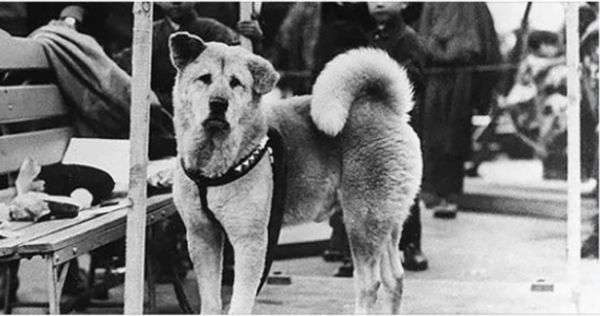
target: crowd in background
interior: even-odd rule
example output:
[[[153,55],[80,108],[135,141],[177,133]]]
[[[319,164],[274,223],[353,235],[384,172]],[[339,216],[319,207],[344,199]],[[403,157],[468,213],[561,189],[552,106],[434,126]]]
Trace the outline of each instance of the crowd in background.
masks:
[[[436,217],[454,218],[458,210],[453,198],[462,193],[465,162],[473,159],[472,175],[477,175],[477,165],[484,159],[472,152],[472,115],[477,114],[494,116],[485,137],[478,139],[484,149],[497,123],[494,118],[507,113],[517,122],[517,131],[533,140],[533,152],[548,162],[565,160],[566,151],[564,115],[566,104],[563,34],[527,30],[529,36],[522,36],[521,30],[515,30],[517,40],[512,50],[503,56],[492,16],[484,2],[403,3],[277,2],[254,3],[251,21],[239,21],[239,2],[180,2],[176,3],[157,3],[154,19],[151,86],[164,110],[172,114],[171,92],[175,70],[169,62],[167,40],[169,35],[177,31],[186,31],[200,36],[206,41],[218,41],[233,45],[239,44],[241,35],[251,39],[255,52],[270,60],[282,75],[277,91],[280,97],[310,93],[312,84],[326,63],[337,55],[349,49],[365,46],[377,47],[385,50],[407,70],[415,89],[416,106],[411,115],[411,122],[421,138],[424,161],[424,177],[420,198]],[[14,36],[25,36],[56,18],[67,26],[94,38],[108,56],[120,67],[131,73],[132,3],[96,3],[2,2],[0,6],[0,28]],[[598,178],[597,163],[598,81],[598,49],[597,4],[582,6],[580,28],[583,66],[582,87],[582,106],[583,178]],[[427,270],[427,261],[421,249],[420,213],[419,202],[415,200],[400,247],[404,253],[405,269]],[[333,237],[325,259],[345,260],[338,276],[352,276],[352,269],[340,212],[332,218]],[[157,157],[174,154],[174,145],[167,150],[150,153]],[[518,66],[506,68],[498,66],[507,63]],[[595,241],[598,242],[596,221]],[[599,248],[588,244],[590,250]]]

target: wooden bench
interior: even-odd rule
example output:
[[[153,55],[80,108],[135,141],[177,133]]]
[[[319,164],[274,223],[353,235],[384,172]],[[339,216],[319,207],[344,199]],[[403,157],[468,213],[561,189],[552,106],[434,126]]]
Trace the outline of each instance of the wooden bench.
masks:
[[[69,110],[62,97],[59,89],[52,81],[48,61],[40,44],[30,39],[0,36],[0,98],[0,174],[9,178],[9,184],[13,182],[15,174],[23,160],[29,156],[44,165],[60,162],[74,132],[68,117]],[[54,314],[60,313],[59,303],[70,260],[125,236],[127,214],[131,207],[125,191],[119,205],[93,211],[81,211],[78,217],[71,219],[52,220],[38,223],[28,222],[10,222],[6,217],[2,219],[9,229],[19,235],[8,238],[0,239],[0,262],[7,263],[35,256],[44,257],[46,264],[49,313]],[[175,213],[170,194],[165,194],[148,198],[147,226],[157,222]],[[22,302],[9,302],[9,292],[12,269],[7,267],[4,312],[9,314],[14,306],[41,306],[46,304]],[[149,294],[149,313],[155,310],[155,299],[153,278],[151,273],[146,275]],[[0,202],[8,202],[16,193],[15,188],[0,189]]]

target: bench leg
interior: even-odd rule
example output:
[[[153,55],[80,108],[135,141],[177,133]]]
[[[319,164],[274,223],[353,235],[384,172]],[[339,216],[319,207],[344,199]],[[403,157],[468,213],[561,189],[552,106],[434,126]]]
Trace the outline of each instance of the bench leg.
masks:
[[[49,314],[60,314],[60,299],[62,290],[66,277],[70,261],[64,263],[59,265],[54,265],[53,259],[53,255],[47,255],[46,257],[47,273],[48,277],[47,286],[48,294],[49,310]]]
[[[4,314],[11,314],[13,307],[13,303],[11,299],[12,294],[13,280],[13,276],[17,274],[18,272],[19,260],[15,260],[17,261],[13,261],[5,263],[6,266],[4,271],[5,285],[4,307]]]

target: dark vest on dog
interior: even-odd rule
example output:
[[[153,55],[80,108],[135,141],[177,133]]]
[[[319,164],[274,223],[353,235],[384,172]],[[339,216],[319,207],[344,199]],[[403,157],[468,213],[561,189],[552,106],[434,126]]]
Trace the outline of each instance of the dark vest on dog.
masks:
[[[268,140],[264,146],[260,146],[251,153],[235,166],[231,168],[219,178],[210,178],[206,177],[201,174],[193,173],[185,168],[182,161],[181,163],[184,171],[188,177],[195,182],[198,188],[201,201],[202,209],[212,221],[216,225],[227,235],[222,226],[215,217],[208,204],[207,197],[207,188],[211,186],[218,186],[230,183],[242,177],[255,167],[268,150],[270,155],[273,177],[273,191],[268,229],[268,243],[265,266],[258,290],[259,293],[268,276],[269,271],[273,261],[273,253],[277,245],[282,223],[286,190],[286,169],[284,161],[283,141],[280,134],[275,129],[269,129],[267,136]]]

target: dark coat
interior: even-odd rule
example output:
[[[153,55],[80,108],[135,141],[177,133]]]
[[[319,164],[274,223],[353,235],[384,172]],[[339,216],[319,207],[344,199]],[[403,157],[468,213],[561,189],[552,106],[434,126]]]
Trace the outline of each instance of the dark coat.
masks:
[[[390,21],[382,29],[378,28],[372,29],[369,33],[369,45],[378,48],[385,50],[390,56],[406,69],[410,80],[414,88],[415,98],[415,105],[411,113],[411,124],[420,136],[421,135],[422,125],[422,108],[425,85],[425,78],[423,73],[425,61],[425,54],[422,46],[415,31],[404,23],[401,19],[395,19]]]
[[[447,68],[449,71],[428,76],[425,100],[425,112],[424,147],[443,147],[446,154],[463,157],[470,153],[471,118],[474,109],[486,107],[490,103],[492,90],[497,81],[497,75],[483,72],[469,72],[460,67],[479,65],[495,64],[501,61],[498,42],[491,15],[485,3],[443,2],[445,3],[425,3],[418,32],[423,37],[428,59],[427,66]]]
[[[339,54],[351,49],[368,45],[368,37],[367,30],[371,28],[373,21],[369,14],[366,3],[347,3],[325,2],[321,4],[321,11],[319,35],[314,50],[314,66],[312,70],[313,82],[324,67],[326,63]]]

